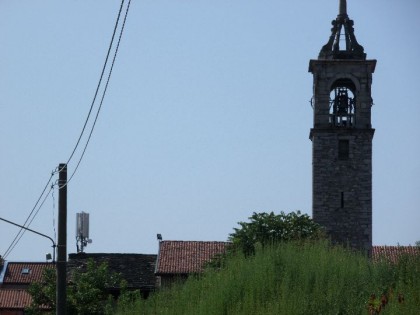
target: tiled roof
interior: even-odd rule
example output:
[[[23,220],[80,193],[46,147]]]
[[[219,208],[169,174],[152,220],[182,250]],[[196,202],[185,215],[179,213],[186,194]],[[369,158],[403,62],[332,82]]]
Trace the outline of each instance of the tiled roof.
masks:
[[[0,309],[23,309],[27,307],[31,304],[32,300],[31,296],[30,295],[26,290],[10,289],[0,289]]]
[[[88,260],[93,259],[96,263],[100,264],[104,262],[108,263],[108,271],[115,273],[120,273],[122,278],[126,280],[128,288],[148,290],[154,289],[156,282],[154,273],[157,255],[139,254],[104,253],[80,253],[78,254],[70,254],[67,267],[69,272],[73,269],[85,270]]]
[[[156,271],[156,275],[172,274],[170,275],[179,274],[186,274],[202,272],[205,264],[213,259],[216,255],[225,253],[227,248],[231,244],[227,242],[203,241],[161,241],[159,247],[158,261]]]
[[[391,262],[396,263],[401,256],[404,255],[416,256],[420,256],[420,247],[416,246],[372,246],[372,259],[375,261],[379,261],[383,259]]]
[[[9,284],[15,284],[28,285],[34,282],[39,282],[42,280],[43,270],[46,268],[52,268],[55,266],[51,263],[33,262],[8,262],[5,266],[7,269],[4,276],[3,283],[4,285]]]

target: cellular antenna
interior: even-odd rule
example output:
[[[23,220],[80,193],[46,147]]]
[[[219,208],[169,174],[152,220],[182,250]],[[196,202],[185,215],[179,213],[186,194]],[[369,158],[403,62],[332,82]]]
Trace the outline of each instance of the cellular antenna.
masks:
[[[89,237],[89,213],[82,212],[76,214],[76,239],[77,253],[83,253],[84,249],[87,245],[88,244],[92,243],[92,241]]]

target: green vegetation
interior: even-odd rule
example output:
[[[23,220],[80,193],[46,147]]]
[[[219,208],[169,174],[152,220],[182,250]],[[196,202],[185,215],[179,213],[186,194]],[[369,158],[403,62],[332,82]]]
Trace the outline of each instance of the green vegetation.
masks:
[[[92,260],[88,260],[86,271],[83,272],[76,270],[72,273],[71,281],[67,287],[67,314],[89,315],[100,314],[113,314],[116,304],[123,308],[125,304],[129,304],[140,298],[140,293],[137,291],[130,291],[126,290],[126,282],[117,274],[109,272],[108,265],[105,263],[98,265]],[[52,268],[44,269],[43,279],[43,283],[33,283],[29,288],[29,292],[32,297],[32,304],[26,311],[27,314],[37,315],[44,314],[55,314],[56,304],[56,270]],[[117,301],[109,294],[109,288],[116,288],[119,287],[122,291]]]
[[[209,264],[207,270],[201,275],[192,276],[185,282],[175,284],[170,288],[157,291],[146,300],[141,299],[139,292],[126,291],[118,276],[109,272],[106,263],[98,266],[90,260],[85,273],[75,272],[67,292],[68,314],[96,314],[183,315],[272,315],[276,314],[299,315],[379,315],[409,315],[420,314],[420,257],[404,256],[395,265],[385,261],[374,263],[366,257],[341,247],[333,247],[325,240],[323,230],[307,216],[298,212],[286,213],[253,213],[249,222],[239,222],[240,228],[235,228],[229,239],[233,242],[233,249],[224,257],[219,257]],[[49,268],[44,275],[44,283],[31,285],[30,292],[33,298],[33,303],[27,314],[45,314],[45,306],[55,312],[55,271]],[[108,288],[121,287],[121,294],[116,301],[109,294]]]
[[[303,214],[299,211],[287,213],[281,212],[277,216],[274,212],[266,213],[267,212],[258,213],[254,212],[249,218],[250,222],[238,222],[241,228],[234,228],[234,233],[230,233],[229,240],[233,243],[234,248],[242,250],[246,256],[254,254],[256,246],[260,246],[264,247],[282,241],[311,240],[324,238],[324,233],[322,227],[311,219],[307,214]]]
[[[420,258],[404,257],[397,266],[383,262],[373,263],[367,258],[339,247],[331,247],[327,242],[309,241],[307,242],[286,242],[271,246],[256,246],[255,255],[246,257],[240,252],[227,257],[219,270],[210,267],[202,276],[190,277],[185,284],[175,285],[171,288],[157,292],[145,300],[137,299],[132,305],[119,308],[118,314],[218,315],[229,314],[247,315],[266,314],[310,315],[345,314],[419,314],[420,304]]]

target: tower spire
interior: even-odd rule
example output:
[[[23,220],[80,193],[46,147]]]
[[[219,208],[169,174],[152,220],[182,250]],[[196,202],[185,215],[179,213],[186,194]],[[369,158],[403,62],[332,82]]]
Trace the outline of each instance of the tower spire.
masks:
[[[366,60],[366,55],[363,46],[359,45],[354,34],[354,27],[353,29],[354,22],[349,17],[347,13],[347,0],[339,0],[339,11],[336,19],[332,21],[331,35],[327,44],[322,47],[319,55],[319,59],[349,59]]]
[[[340,0],[339,7],[339,13],[338,17],[347,17],[347,1],[345,0]]]

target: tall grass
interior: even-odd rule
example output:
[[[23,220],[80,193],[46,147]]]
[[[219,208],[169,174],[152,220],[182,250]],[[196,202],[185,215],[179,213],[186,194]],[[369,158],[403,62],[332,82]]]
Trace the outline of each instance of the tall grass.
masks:
[[[245,258],[239,254],[229,257],[220,271],[210,269],[198,277],[190,277],[184,284],[175,284],[172,288],[159,291],[146,300],[138,300],[132,305],[120,308],[119,314],[217,315],[232,314],[244,315],[269,314],[305,315],[348,314],[369,314],[368,301],[372,294],[379,298],[385,293],[389,302],[379,314],[420,314],[420,261],[407,260],[396,266],[383,262],[373,264],[366,258],[341,248],[331,248],[325,243],[313,243],[301,244],[285,243],[257,251],[255,256]],[[404,303],[398,303],[398,293],[404,293]],[[379,299],[371,299],[372,303],[380,304]]]

